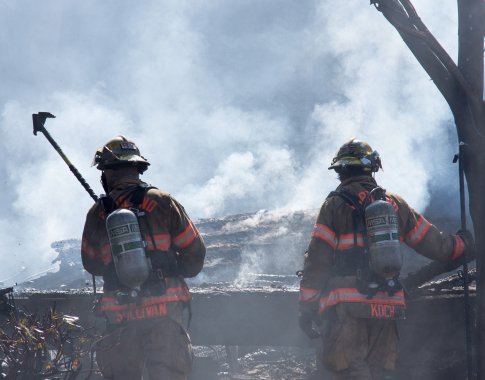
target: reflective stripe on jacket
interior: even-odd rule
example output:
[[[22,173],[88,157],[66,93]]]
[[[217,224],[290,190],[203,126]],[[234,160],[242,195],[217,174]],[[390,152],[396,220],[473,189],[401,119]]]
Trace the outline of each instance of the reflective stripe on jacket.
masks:
[[[174,317],[172,307],[173,303],[181,303],[190,301],[191,297],[188,287],[182,279],[178,278],[165,278],[166,290],[163,295],[146,297],[142,297],[140,302],[130,302],[124,303],[117,298],[116,292],[107,292],[99,299],[96,312],[106,317],[112,323],[120,323],[130,321],[139,320],[169,315]],[[175,310],[179,311],[180,307]]]
[[[346,288],[340,287],[332,290],[324,296],[320,298],[319,305],[319,311],[322,315],[326,310],[339,303],[354,304],[353,316],[363,318],[382,318],[395,319],[404,317],[405,301],[403,289],[391,295],[386,292],[378,292],[371,298],[359,292],[357,288]]]

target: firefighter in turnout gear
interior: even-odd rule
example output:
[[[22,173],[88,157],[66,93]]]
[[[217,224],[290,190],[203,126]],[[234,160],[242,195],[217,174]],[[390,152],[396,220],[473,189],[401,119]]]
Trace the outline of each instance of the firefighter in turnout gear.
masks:
[[[398,243],[403,242],[419,253],[431,259],[443,261],[458,259],[473,246],[473,240],[468,232],[460,232],[455,235],[445,235],[411,207],[399,196],[379,188],[373,176],[382,167],[379,155],[366,142],[351,139],[339,149],[329,168],[337,172],[341,184],[326,199],[320,210],[304,260],[304,268],[300,286],[300,304],[299,325],[309,338],[322,337],[323,345],[319,358],[336,380],[373,380],[384,379],[394,369],[397,353],[398,337],[396,320],[404,318],[405,304],[404,292],[399,284],[398,277],[402,259]],[[370,207],[376,205],[372,218],[368,216]],[[322,326],[319,333],[313,328],[316,324]]]
[[[182,313],[192,299],[184,279],[196,276],[202,269],[205,253],[204,241],[182,206],[170,195],[141,181],[139,175],[145,171],[150,164],[140,153],[136,145],[121,135],[111,140],[96,152],[93,164],[102,172],[101,180],[107,196],[101,198],[88,212],[83,232],[81,253],[84,268],[93,275],[104,277],[103,293],[96,303],[95,312],[106,319],[107,328],[96,348],[96,359],[104,378],[133,380],[141,379],[145,369],[151,380],[162,379],[180,380],[187,379],[191,369],[192,359],[192,349],[189,337],[182,325]]]

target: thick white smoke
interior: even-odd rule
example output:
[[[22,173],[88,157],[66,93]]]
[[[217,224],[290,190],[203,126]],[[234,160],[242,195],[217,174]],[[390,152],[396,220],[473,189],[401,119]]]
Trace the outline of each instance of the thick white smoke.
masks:
[[[382,155],[385,171],[377,177],[385,187],[406,197],[412,205],[421,210],[428,204],[431,181],[441,172],[438,189],[449,186],[446,167],[450,166],[450,113],[439,93],[389,23],[365,1],[310,1],[270,0],[192,2],[187,0],[78,2],[35,1],[0,1],[1,46],[0,70],[4,73],[0,93],[0,127],[3,158],[0,164],[2,186],[0,280],[10,278],[20,271],[26,276],[47,269],[55,255],[49,244],[56,240],[79,237],[91,200],[43,136],[32,136],[31,113],[48,110],[57,116],[45,125],[97,193],[102,193],[98,171],[89,167],[95,149],[119,133],[134,139],[152,164],[145,180],[168,191],[183,203],[193,218],[277,208],[318,208],[328,192],[338,184],[333,173],[326,171],[332,155],[340,144],[354,135],[368,140]],[[449,1],[415,0],[417,11],[454,58],[456,54],[456,3]]]

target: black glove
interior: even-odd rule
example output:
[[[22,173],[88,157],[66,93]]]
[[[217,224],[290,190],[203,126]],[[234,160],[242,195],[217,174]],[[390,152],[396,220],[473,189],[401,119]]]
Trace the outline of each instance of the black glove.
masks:
[[[299,324],[300,327],[305,334],[311,339],[315,339],[319,337],[320,335],[313,327],[313,322],[314,322],[318,324],[318,316],[316,312],[310,311],[303,311],[305,312],[300,312],[298,320]]]
[[[167,277],[175,277],[179,274],[175,252],[169,250],[168,252],[158,251],[149,251],[148,257],[150,258],[153,271],[155,274],[159,273],[159,279]],[[161,271],[161,273],[158,272]]]
[[[475,246],[474,239],[470,231],[466,230],[458,230],[456,234],[462,239],[465,245],[465,249],[467,256],[473,257],[474,255],[474,248]]]

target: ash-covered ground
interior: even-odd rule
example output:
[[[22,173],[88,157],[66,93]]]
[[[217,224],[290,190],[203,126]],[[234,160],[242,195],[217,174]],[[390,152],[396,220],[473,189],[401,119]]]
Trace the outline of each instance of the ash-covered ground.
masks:
[[[321,373],[317,374],[315,355],[315,350],[311,348],[285,347],[272,347],[262,346],[256,347],[214,346],[212,347],[195,347],[196,361],[195,360],[193,380],[254,380],[258,379],[267,380],[311,380],[322,379]]]

